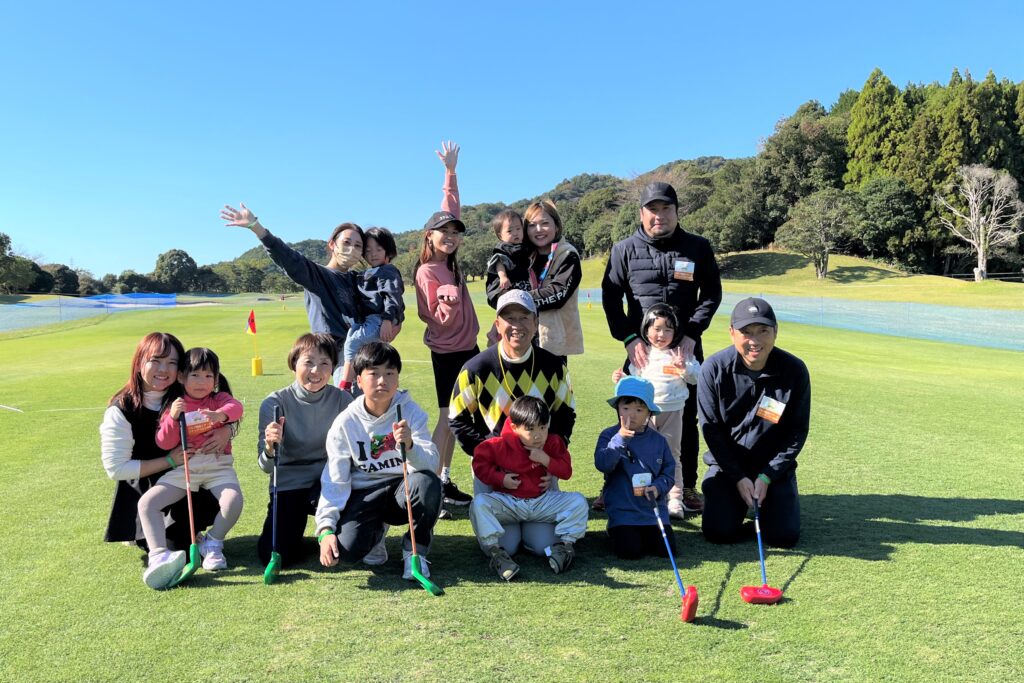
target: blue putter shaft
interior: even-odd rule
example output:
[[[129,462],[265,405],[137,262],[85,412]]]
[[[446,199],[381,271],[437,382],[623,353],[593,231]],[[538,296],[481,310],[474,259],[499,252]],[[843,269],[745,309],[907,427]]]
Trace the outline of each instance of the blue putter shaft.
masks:
[[[757,498],[754,498],[755,528],[759,553],[760,565],[763,585],[767,585],[765,562],[759,519],[759,502]]]

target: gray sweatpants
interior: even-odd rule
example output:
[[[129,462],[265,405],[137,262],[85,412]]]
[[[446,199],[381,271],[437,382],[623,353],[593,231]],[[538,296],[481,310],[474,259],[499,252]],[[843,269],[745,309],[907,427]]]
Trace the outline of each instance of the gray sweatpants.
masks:
[[[478,493],[470,506],[469,516],[478,541],[485,553],[498,543],[505,531],[503,524],[529,522],[555,523],[554,534],[560,541],[573,543],[586,533],[589,507],[583,495],[577,492],[549,491],[537,497],[525,499],[499,492]]]

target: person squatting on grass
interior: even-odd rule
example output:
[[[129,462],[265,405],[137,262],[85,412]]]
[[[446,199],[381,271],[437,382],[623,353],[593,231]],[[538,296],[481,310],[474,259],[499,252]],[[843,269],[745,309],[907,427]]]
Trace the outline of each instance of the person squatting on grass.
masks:
[[[330,568],[342,561],[380,565],[388,560],[384,540],[388,526],[408,523],[400,444],[404,444],[407,456],[411,502],[418,554],[425,560],[441,504],[442,486],[435,472],[439,455],[427,432],[427,414],[403,391],[398,390],[402,362],[399,353],[389,343],[374,341],[363,346],[353,361],[361,394],[334,420],[327,437],[328,460],[321,479],[321,493],[316,518],[321,563]],[[404,579],[412,580],[410,529],[403,538]],[[424,562],[421,568],[423,574],[429,577],[429,566]],[[403,419],[399,421],[396,409],[400,405]]]
[[[336,418],[353,400],[349,393],[330,385],[337,351],[333,338],[327,333],[307,333],[297,338],[287,357],[287,363],[295,378],[292,384],[268,395],[260,405],[257,450],[259,467],[269,475],[273,472],[275,452],[277,460],[277,548],[283,567],[292,565],[304,560],[303,540],[309,515],[315,515],[320,495],[320,481],[327,459],[326,441],[330,427]],[[268,499],[267,514],[257,546],[260,561],[265,565],[270,561],[272,549],[273,499]],[[279,421],[274,421],[275,407],[279,410]]]
[[[703,459],[709,468],[702,483],[706,505],[701,526],[706,539],[717,544],[743,540],[743,519],[756,498],[759,502],[762,531],[766,543],[780,547],[793,547],[800,535],[800,513],[796,476],[797,458],[808,436],[811,400],[810,376],[804,362],[775,345],[778,327],[773,308],[762,298],[749,298],[739,302],[733,310],[729,332],[733,345],[714,354],[703,365],[698,384],[698,398],[703,435],[708,447]]]
[[[518,573],[519,567],[498,543],[505,532],[503,524],[511,522],[555,523],[554,532],[559,542],[545,548],[550,567],[557,574],[569,569],[574,559],[574,543],[586,533],[589,506],[582,494],[542,488],[542,477],[548,473],[562,480],[568,480],[572,474],[571,458],[563,440],[555,434],[549,434],[550,412],[544,401],[534,396],[521,396],[513,401],[500,436],[487,439],[475,449],[472,462],[473,472],[480,481],[494,489],[488,493],[478,493],[470,507],[470,520],[482,550],[491,560],[491,565],[502,579],[509,581]]]
[[[451,427],[464,451],[471,456],[486,439],[500,434],[513,401],[520,396],[531,395],[541,398],[548,407],[551,417],[550,432],[568,445],[576,419],[574,394],[568,370],[558,357],[543,349],[533,346],[538,320],[536,306],[532,297],[522,290],[510,290],[498,299],[496,326],[501,341],[472,358],[462,367],[452,394],[448,416]],[[521,543],[530,552],[538,554],[557,541],[552,523],[505,524],[506,532],[499,543],[511,555],[516,553]],[[490,490],[488,486],[476,478],[473,492],[478,493]],[[550,487],[557,488],[557,479],[549,478]]]
[[[215,452],[198,452],[208,439],[212,430],[226,423],[240,421],[244,408],[231,394],[227,379],[221,374],[218,356],[208,348],[196,347],[186,352],[177,377],[184,390],[184,395],[174,400],[162,415],[155,439],[158,446],[167,450],[180,445],[188,449],[190,482],[192,491],[209,490],[218,501],[219,511],[209,532],[198,536],[197,541],[204,568],[208,570],[227,569],[227,563],[223,553],[224,539],[241,515],[243,499],[238,478],[233,466],[230,443]],[[150,548],[164,548],[166,543],[162,509],[185,497],[187,484],[184,469],[176,467],[164,474],[141,498],[138,505],[139,517]],[[143,579],[150,588],[163,588],[180,573],[186,562],[185,553],[180,551],[161,558],[152,557]],[[188,444],[181,444],[179,418],[185,416]]]
[[[612,336],[625,344],[630,361],[642,369],[647,363],[648,347],[639,337],[644,312],[656,303],[668,303],[676,308],[683,335],[679,347],[683,356],[704,360],[701,335],[708,327],[721,302],[722,290],[719,270],[711,245],[705,238],[685,231],[679,227],[677,194],[668,183],[655,182],[646,186],[641,193],[640,225],[633,235],[613,245],[602,282],[602,301]],[[680,454],[682,476],[682,503],[685,511],[700,513],[704,506],[697,489],[699,438],[697,420],[696,394],[691,392],[683,408]],[[624,297],[626,301],[625,313],[622,304]]]
[[[458,266],[457,255],[466,227],[459,217],[461,212],[456,174],[459,146],[448,141],[437,154],[446,168],[441,211],[433,213],[425,225],[420,257],[414,272],[418,315],[425,322],[424,344],[430,349],[439,414],[431,437],[440,455],[439,472],[444,489],[444,500],[448,505],[466,506],[472,500],[471,496],[460,490],[449,476],[455,441],[448,422],[447,411],[457,376],[463,364],[480,352],[476,342],[479,329],[479,322],[464,278]]]
[[[668,556],[652,511],[656,505],[659,515],[667,516],[666,496],[674,484],[675,463],[667,438],[648,426],[650,418],[660,413],[654,399],[656,387],[646,378],[626,376],[618,380],[614,397],[607,402],[616,409],[619,425],[606,428],[599,436],[594,455],[595,467],[605,475],[605,502],[608,518],[608,535],[615,555],[624,559],[636,559],[647,555]],[[675,541],[671,525],[665,525],[670,546],[675,553]]]
[[[165,508],[171,519],[166,528],[167,548],[147,545],[139,523],[138,502],[163,473],[180,466],[183,462],[182,448],[177,447],[167,450],[157,445],[155,438],[162,410],[181,393],[177,379],[179,363],[184,354],[182,343],[172,334],[152,332],[140,340],[133,354],[129,380],[111,399],[99,428],[102,463],[107,476],[117,483],[104,540],[108,542],[132,542],[147,551],[158,564],[171,554],[171,549],[187,548],[191,540],[186,501],[181,500]],[[192,497],[197,531],[208,527],[218,512],[217,502],[208,490]],[[212,430],[199,452],[218,453],[230,442],[232,426],[225,426]]]
[[[647,364],[640,369],[627,359],[625,367],[614,371],[611,378],[616,382],[626,375],[642,377],[650,381],[654,387],[654,404],[658,410],[652,414],[650,423],[669,443],[676,465],[674,478],[675,482],[669,494],[668,511],[670,516],[682,519],[685,515],[683,504],[681,483],[683,479],[680,461],[680,443],[682,435],[682,419],[683,409],[690,393],[688,386],[697,384],[700,367],[699,363],[693,356],[686,360],[678,346],[683,334],[673,307],[667,304],[655,304],[645,313],[640,330],[640,339],[649,346]]]
[[[326,266],[322,266],[299,253],[265,228],[251,211],[242,202],[238,209],[225,205],[220,215],[228,226],[244,227],[252,231],[261,242],[274,263],[283,269],[291,280],[304,288],[304,301],[311,332],[329,333],[335,340],[340,354],[335,363],[336,381],[340,382],[343,361],[341,353],[350,329],[364,320],[359,305],[357,274],[351,270],[359,261],[363,254],[364,234],[361,227],[353,223],[342,223],[333,230],[327,242],[329,260]]]

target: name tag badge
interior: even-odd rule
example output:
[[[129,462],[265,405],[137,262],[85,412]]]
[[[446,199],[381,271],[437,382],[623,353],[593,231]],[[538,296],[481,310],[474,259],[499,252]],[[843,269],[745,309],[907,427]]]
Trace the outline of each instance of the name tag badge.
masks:
[[[191,437],[205,433],[212,430],[213,426],[208,417],[199,411],[185,412],[187,436]]]
[[[777,425],[787,405],[768,396],[764,396],[759,403],[756,413],[757,415]]]
[[[634,496],[643,496],[646,488],[651,485],[652,479],[652,474],[648,472],[634,474],[632,477],[633,492]]]
[[[682,377],[684,370],[674,365],[664,365],[662,370],[663,374],[671,376]]]
[[[694,281],[695,263],[686,259],[676,259],[674,262],[674,267],[673,278],[677,280]]]

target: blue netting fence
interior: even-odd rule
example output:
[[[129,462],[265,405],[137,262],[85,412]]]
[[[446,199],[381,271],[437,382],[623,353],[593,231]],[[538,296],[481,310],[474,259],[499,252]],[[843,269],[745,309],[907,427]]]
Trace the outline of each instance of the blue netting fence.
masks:
[[[177,302],[177,294],[136,293],[138,294],[108,294],[82,297],[55,296],[49,299],[0,306],[0,331],[9,331],[97,316],[109,315],[114,313],[175,306]]]
[[[1024,351],[1024,290],[1022,290],[1022,308],[1018,310],[972,308],[898,302],[880,302],[830,298],[811,298],[775,295],[763,295],[772,305],[779,320],[832,328],[846,329],[872,333],[985,347]],[[742,294],[726,293],[717,316],[728,316],[737,302],[749,296],[763,296],[757,293]],[[592,302],[596,305],[601,302],[601,290],[580,290],[580,303]]]

